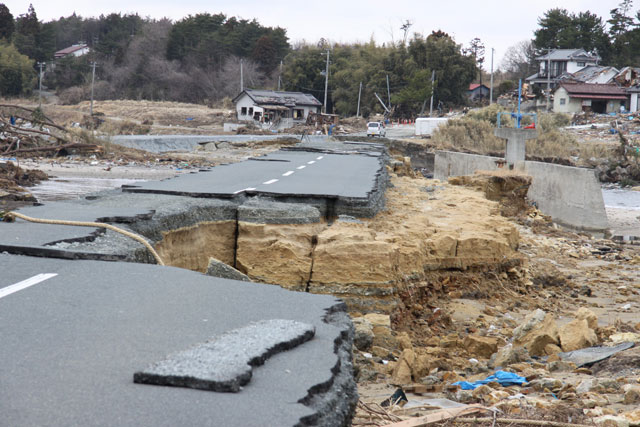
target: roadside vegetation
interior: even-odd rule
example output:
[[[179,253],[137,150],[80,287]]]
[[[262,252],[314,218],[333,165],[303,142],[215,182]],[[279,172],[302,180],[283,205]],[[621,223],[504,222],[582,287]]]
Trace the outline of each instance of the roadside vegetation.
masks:
[[[540,113],[537,118],[538,139],[527,141],[527,156],[569,164],[584,165],[617,159],[616,147],[605,143],[582,143],[572,134],[561,128],[571,124],[571,115],[559,113]],[[496,104],[491,106],[471,111],[461,118],[451,120],[446,124],[435,131],[431,141],[437,147],[443,149],[450,149],[480,154],[503,155],[505,150],[505,141],[494,136],[494,130],[497,125],[497,118],[498,112],[509,113],[507,109]],[[501,126],[514,127],[514,119],[507,114],[501,117]],[[531,124],[531,117],[525,116],[522,121],[523,127]]]

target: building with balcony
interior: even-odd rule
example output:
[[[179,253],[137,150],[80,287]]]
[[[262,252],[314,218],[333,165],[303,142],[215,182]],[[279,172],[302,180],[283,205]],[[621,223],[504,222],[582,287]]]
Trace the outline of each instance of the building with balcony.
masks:
[[[548,83],[552,89],[556,87],[561,76],[575,73],[589,66],[597,65],[601,58],[597,55],[590,54],[583,49],[554,49],[545,54],[536,58],[539,68],[537,73],[526,78],[526,82],[532,87],[537,85],[545,90]]]

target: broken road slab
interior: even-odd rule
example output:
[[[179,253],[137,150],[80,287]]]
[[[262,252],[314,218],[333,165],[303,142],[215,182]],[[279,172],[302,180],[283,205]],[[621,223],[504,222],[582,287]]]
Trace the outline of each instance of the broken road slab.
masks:
[[[242,192],[247,192],[283,196],[315,196],[355,198],[367,198],[374,187],[382,168],[381,155],[377,156],[353,154],[349,155],[332,154],[304,151],[280,151],[276,153],[239,163],[218,166],[198,173],[187,174],[163,181],[153,181],[125,187],[127,192],[140,192],[166,194],[187,195],[197,197],[231,197]]]
[[[207,342],[169,356],[164,360],[154,363],[145,369],[134,373],[134,382],[144,384],[174,386],[222,392],[238,392],[250,381],[253,368],[264,364],[266,360],[275,354],[292,349],[313,338],[316,330],[312,325],[291,320],[281,319],[271,319],[256,322],[241,328],[229,331]]]
[[[41,273],[57,274],[0,298],[0,320],[3,325],[0,335],[0,363],[3,367],[0,385],[0,410],[4,424],[13,426],[36,425],[66,426],[71,425],[167,425],[339,425],[348,420],[357,399],[351,364],[352,327],[343,303],[333,297],[291,292],[278,287],[214,278],[182,269],[141,264],[92,261],[73,261],[0,254],[0,290]],[[275,355],[264,365],[254,369],[251,382],[239,393],[214,393],[183,388],[140,385],[132,382],[132,373],[154,361],[226,332],[263,319],[288,319],[312,325],[316,332],[313,339],[293,349]]]

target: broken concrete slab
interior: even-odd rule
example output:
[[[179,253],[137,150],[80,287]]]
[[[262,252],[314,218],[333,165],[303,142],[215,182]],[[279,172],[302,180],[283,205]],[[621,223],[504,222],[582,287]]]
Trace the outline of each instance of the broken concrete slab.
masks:
[[[316,223],[321,221],[320,211],[316,208],[309,205],[294,203],[284,203],[259,197],[248,199],[244,204],[238,206],[238,221],[249,222],[263,224],[301,224]]]
[[[627,342],[611,347],[600,346],[587,348],[568,352],[559,353],[557,354],[562,360],[575,363],[577,367],[589,366],[597,362],[605,360],[617,353],[632,348],[635,344],[631,342]]]
[[[22,281],[38,273],[57,273],[55,277],[0,299],[3,327],[1,334],[0,361],[3,367],[3,379],[0,383],[0,405],[3,422],[9,425],[42,425],[61,426],[90,424],[95,425],[336,425],[348,424],[357,400],[350,353],[353,337],[353,328],[343,303],[331,296],[292,292],[273,286],[220,279],[177,268],[143,264],[37,258],[0,254],[0,288]],[[254,371],[251,382],[239,393],[210,393],[174,387],[151,387],[133,383],[130,375],[150,362],[254,321],[283,318],[314,325],[316,337],[293,350],[275,355],[265,365]]]
[[[309,204],[318,208],[325,217],[334,217],[341,214],[372,217],[383,207],[383,195],[388,179],[384,165],[386,158],[385,151],[375,151],[365,144],[364,149],[332,152],[327,145],[323,149],[298,147],[294,150],[281,150],[259,158],[252,158],[244,162],[218,166],[214,168],[161,181],[153,181],[122,187],[124,192],[166,194],[205,198],[234,198],[246,195],[260,195],[275,198],[279,201]],[[341,147],[345,145],[353,145],[360,148],[360,144],[341,143]]]
[[[218,200],[202,200],[185,197],[143,194],[131,195],[114,190],[98,193],[81,199],[52,202],[39,206],[25,207],[18,210],[21,214],[42,219],[55,219],[75,221],[110,223],[125,230],[138,233],[153,241],[162,240],[163,232],[207,221],[236,221],[236,205],[230,201]],[[14,223],[0,222],[0,251],[35,256],[46,256],[70,259],[94,259],[114,261],[123,261],[154,262],[141,244],[112,231],[96,228],[46,224],[37,224],[18,219]]]
[[[312,325],[291,320],[281,319],[272,319],[255,322],[242,328],[229,331],[209,341],[172,355],[161,361],[153,364],[141,371],[134,373],[133,382],[145,384],[175,386],[222,392],[238,392],[250,381],[253,368],[264,364],[266,360],[275,354],[292,349],[314,337],[315,329]]]
[[[221,261],[211,257],[209,259],[209,264],[207,270],[205,274],[209,276],[241,281],[251,282],[251,280],[248,276],[244,274],[232,267]]]

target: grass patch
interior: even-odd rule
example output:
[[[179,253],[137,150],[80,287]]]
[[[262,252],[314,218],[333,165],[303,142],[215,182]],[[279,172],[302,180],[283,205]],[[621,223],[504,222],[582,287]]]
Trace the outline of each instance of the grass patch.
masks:
[[[451,120],[445,125],[437,129],[432,136],[432,142],[439,148],[475,152],[481,154],[493,154],[505,151],[505,141],[493,135],[497,124],[497,112],[508,112],[505,108],[495,104],[484,108],[470,111],[464,118]],[[527,154],[536,157],[569,157],[582,154],[577,140],[571,135],[561,131],[560,127],[570,124],[570,116],[565,114],[542,113],[538,117],[538,139],[527,141]],[[501,127],[513,127],[515,122],[513,118],[505,115],[501,119]],[[522,118],[522,127],[529,124],[533,121],[529,115]],[[593,155],[597,152],[592,147]]]

